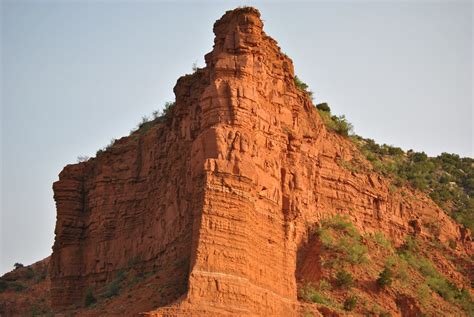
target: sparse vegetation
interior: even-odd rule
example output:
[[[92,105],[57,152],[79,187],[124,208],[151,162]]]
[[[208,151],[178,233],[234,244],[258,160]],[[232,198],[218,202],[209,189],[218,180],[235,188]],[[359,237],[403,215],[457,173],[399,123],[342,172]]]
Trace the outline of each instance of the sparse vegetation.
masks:
[[[418,285],[416,296],[421,305],[425,306],[427,301],[428,301],[431,296],[431,292],[430,289],[427,284],[424,283],[419,286]]]
[[[345,299],[343,306],[345,311],[350,311],[354,310],[357,305],[358,299],[356,296],[352,295]]]
[[[89,307],[96,303],[97,301],[93,293],[93,291],[90,287],[87,291],[85,298],[85,306],[88,307]]]
[[[145,133],[158,123],[162,123],[169,119],[174,108],[176,102],[166,102],[162,111],[161,112],[157,110],[153,111],[151,117],[145,116],[142,117],[136,128],[130,131],[130,135],[131,135],[137,132],[141,134]],[[96,153],[96,157],[111,149],[114,145],[117,140],[113,138],[110,143],[106,147],[99,149]],[[78,156],[77,161],[81,162],[89,160],[90,158],[86,156]]]
[[[374,241],[379,245],[382,247],[386,249],[390,249],[392,247],[390,241],[380,232],[376,232],[373,236]]]
[[[374,140],[353,136],[351,138],[370,162],[376,171],[393,179],[393,185],[400,185],[409,184],[413,187],[426,193],[442,208],[446,210],[451,217],[474,232],[474,158],[461,158],[460,155],[444,153],[436,157],[429,157],[423,152],[417,152],[410,150],[406,153],[400,148],[384,144],[379,146]]]
[[[376,281],[377,285],[382,288],[386,287],[391,285],[393,280],[393,274],[392,270],[388,267],[386,267],[380,272],[379,276]]]
[[[347,289],[353,286],[354,281],[351,273],[343,269],[341,270],[340,270],[336,273],[335,280],[336,285],[341,288],[347,288]]]
[[[170,116],[172,111],[175,106],[175,102],[166,102],[163,109],[161,117],[165,117],[163,118],[166,119]]]
[[[38,283],[42,281],[47,277],[47,274],[48,272],[46,268],[41,271],[35,271],[33,276],[35,283]]]
[[[324,248],[325,248],[334,252],[336,258],[330,263],[338,265],[345,263],[355,264],[359,264],[366,261],[367,248],[361,241],[361,237],[348,218],[337,214],[336,216],[321,223],[321,227],[318,229],[317,233]]]
[[[310,302],[331,306],[333,304],[331,300],[320,290],[316,289],[315,287],[310,284],[308,284],[304,286],[299,290],[299,296],[303,299]]]
[[[7,290],[8,286],[7,282],[2,279],[0,279],[0,292],[3,292]]]
[[[0,293],[8,290],[12,290],[16,292],[20,292],[27,289],[28,287],[22,283],[15,281],[6,281],[2,279],[0,279]]]
[[[440,244],[435,241],[420,240],[414,236],[408,236],[403,244],[399,248],[394,248],[388,239],[380,231],[371,235],[367,234],[365,238],[371,248],[376,248],[385,258],[385,265],[374,279],[379,288],[392,288],[398,292],[402,289],[409,289],[413,297],[418,301],[422,308],[429,311],[433,310],[432,293],[436,293],[449,303],[463,309],[469,316],[474,314],[474,305],[469,291],[459,288],[440,272],[430,259],[427,247],[444,252],[449,249],[448,245]],[[331,291],[344,292],[353,287],[358,287],[353,275],[353,266],[365,262],[368,251],[359,233],[347,216],[337,215],[321,222],[316,232],[322,247],[321,254],[322,268],[328,268],[333,277],[333,285],[338,289],[325,288],[320,285],[306,285],[301,292],[301,298],[306,300],[338,308],[342,308],[347,311],[356,310],[359,302],[363,310],[369,311],[367,299],[353,298],[349,295],[343,300],[331,300]],[[382,314],[384,310],[378,309],[375,315]]]
[[[101,149],[100,149],[96,152],[96,156],[98,156],[107,151],[111,149],[114,145],[117,140],[113,138],[107,146]]]
[[[336,285],[341,288],[349,288],[353,286],[354,281],[351,273],[346,271],[347,270],[342,269],[342,270],[337,271],[336,276]]]
[[[28,279],[32,279],[34,277],[36,273],[35,272],[31,267],[27,267],[26,272],[26,278]]]
[[[119,294],[121,287],[121,283],[125,278],[126,274],[124,270],[119,270],[116,275],[115,279],[105,286],[104,291],[102,295],[105,298],[109,298],[117,296]]]
[[[20,292],[26,290],[27,288],[28,287],[22,284],[23,283],[15,282],[10,282],[8,288],[9,288],[16,292]]]
[[[47,307],[46,308],[43,303],[43,305],[38,305],[36,304],[32,306],[30,310],[31,316],[53,316],[53,314],[51,310]]]
[[[346,137],[353,134],[353,125],[349,122],[347,120],[344,115],[338,116],[331,114],[329,106],[327,108],[322,106],[319,108],[317,108],[320,116],[327,129],[328,129]]]
[[[164,122],[171,117],[172,110],[175,106],[175,102],[166,102],[164,106],[162,111],[154,110],[151,117],[143,116],[136,129],[131,130],[131,134],[138,132],[142,134],[146,133],[149,129],[156,125],[156,124]]]
[[[458,289],[456,285],[452,283],[442,275],[428,258],[422,255],[416,239],[412,238],[408,238],[402,247],[399,248],[398,253],[400,259],[416,270],[425,278],[426,284],[431,290],[439,294],[444,299],[450,303],[459,305],[462,309],[470,314],[474,314],[474,304],[468,291],[462,289]],[[420,292],[426,293],[426,289]]]
[[[295,86],[300,90],[304,92],[312,99],[313,97],[313,92],[307,89],[310,87],[304,82],[299,79],[298,76],[295,76],[294,79]]]

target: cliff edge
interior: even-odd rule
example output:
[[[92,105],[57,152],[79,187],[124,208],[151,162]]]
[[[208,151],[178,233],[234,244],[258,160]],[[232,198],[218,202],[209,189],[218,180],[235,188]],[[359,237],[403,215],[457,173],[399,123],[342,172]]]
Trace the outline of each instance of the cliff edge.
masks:
[[[297,87],[291,58],[283,54],[275,41],[264,33],[259,11],[253,8],[245,7],[226,12],[214,25],[214,49],[204,57],[207,66],[179,79],[174,89],[176,100],[167,115],[149,126],[117,141],[107,150],[86,162],[66,166],[53,186],[57,209],[56,237],[49,265],[51,304],[54,311],[71,311],[79,315],[128,315],[142,313],[148,316],[199,315],[233,315],[298,316],[309,310],[313,314],[338,314],[322,309],[314,309],[303,302],[298,291],[303,281],[317,283],[323,274],[321,260],[322,248],[315,235],[322,222],[337,215],[345,215],[363,237],[381,233],[396,247],[403,246],[408,236],[456,244],[453,254],[469,254],[472,243],[461,227],[424,194],[408,187],[398,191],[392,190],[391,180],[376,173],[351,140],[327,129],[307,93]],[[378,304],[394,315],[409,316],[402,313],[415,304],[398,293],[377,295],[384,300]],[[445,271],[456,284],[467,286],[466,278],[446,264]],[[355,160],[365,167],[363,172],[349,169],[343,164]],[[110,293],[114,284],[122,285],[127,280],[127,291]],[[424,224],[441,224],[436,232],[426,231]],[[87,296],[94,299],[94,305],[83,308]],[[101,297],[106,298],[102,304],[95,302]]]

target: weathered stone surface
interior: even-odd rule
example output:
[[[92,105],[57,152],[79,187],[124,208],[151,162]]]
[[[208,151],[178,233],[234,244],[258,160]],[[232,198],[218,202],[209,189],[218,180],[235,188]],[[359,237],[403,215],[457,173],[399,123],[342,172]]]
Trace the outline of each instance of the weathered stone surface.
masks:
[[[215,42],[213,51],[205,56],[206,67],[179,79],[175,87],[176,104],[169,119],[144,133],[137,132],[119,140],[107,151],[88,162],[66,166],[54,186],[58,214],[55,241],[50,267],[53,308],[60,309],[82,302],[88,287],[100,287],[114,279],[116,273],[134,258],[134,265],[143,272],[157,271],[164,285],[173,285],[175,291],[159,297],[155,306],[150,303],[148,316],[177,315],[256,315],[293,316],[301,312],[297,298],[296,275],[317,275],[310,259],[299,259],[301,271],[297,273],[297,258],[307,244],[308,230],[321,220],[335,214],[347,214],[362,232],[382,231],[396,243],[401,243],[407,234],[431,236],[422,224],[442,223],[436,235],[442,241],[454,240],[462,251],[471,246],[469,236],[427,197],[408,188],[395,192],[390,191],[390,181],[374,173],[357,173],[345,169],[340,162],[357,158],[370,169],[370,165],[348,139],[326,130],[309,97],[295,86],[292,62],[264,32],[259,12],[252,8],[241,8],[227,13],[214,24]]]

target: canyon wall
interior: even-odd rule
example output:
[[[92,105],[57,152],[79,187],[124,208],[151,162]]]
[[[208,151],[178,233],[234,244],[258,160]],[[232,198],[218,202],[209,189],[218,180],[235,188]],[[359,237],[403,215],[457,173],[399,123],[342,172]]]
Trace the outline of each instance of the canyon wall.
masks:
[[[214,24],[215,41],[213,51],[205,56],[206,67],[179,79],[175,87],[176,103],[164,122],[116,141],[112,147],[92,160],[65,167],[54,187],[57,212],[56,238],[50,264],[52,303],[57,310],[82,302],[87,289],[99,287],[113,280],[119,269],[130,266],[145,272],[157,272],[168,290],[159,299],[159,308],[148,313],[151,317],[165,314],[264,315],[292,316],[298,314],[296,279],[298,275],[297,264],[305,262],[303,249],[312,228],[321,220],[335,214],[347,214],[363,233],[382,231],[396,243],[401,243],[407,234],[436,235],[441,241],[456,240],[460,248],[470,247],[470,241],[464,241],[459,227],[427,197],[410,189],[393,190],[390,181],[370,171],[370,166],[350,140],[327,130],[307,94],[295,86],[293,64],[272,39],[265,34],[259,12],[251,7],[229,11]],[[348,169],[343,162],[355,161],[366,168],[363,173]],[[435,233],[425,230],[432,223],[442,224]]]

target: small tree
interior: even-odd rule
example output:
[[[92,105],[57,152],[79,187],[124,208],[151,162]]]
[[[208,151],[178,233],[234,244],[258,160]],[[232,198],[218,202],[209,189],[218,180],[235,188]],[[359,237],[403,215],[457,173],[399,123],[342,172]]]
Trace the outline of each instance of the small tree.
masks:
[[[304,92],[312,99],[313,97],[313,92],[307,89],[310,87],[304,82],[299,79],[298,76],[295,76],[294,79],[295,86],[300,90]]]
[[[23,268],[25,266],[21,263],[18,263],[18,262],[14,264],[15,271],[17,269]]]
[[[329,112],[330,114],[331,110],[327,103],[319,103],[321,104],[317,104],[316,107],[318,110],[328,112]]]
[[[175,102],[166,102],[164,106],[164,108],[162,112],[162,115],[166,117],[168,117],[171,113],[171,112],[175,105]]]

